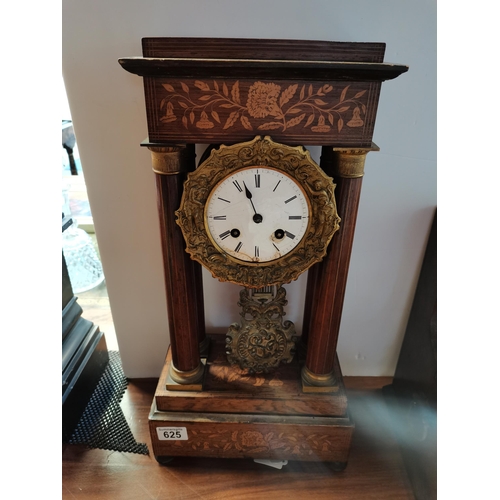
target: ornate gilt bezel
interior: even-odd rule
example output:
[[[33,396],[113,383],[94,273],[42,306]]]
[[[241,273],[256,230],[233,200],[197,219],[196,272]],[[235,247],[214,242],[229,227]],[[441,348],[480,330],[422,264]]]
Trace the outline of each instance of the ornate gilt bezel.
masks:
[[[334,195],[335,186],[332,179],[326,175],[312,159],[309,152],[300,146],[292,147],[274,142],[269,136],[263,137],[257,136],[251,141],[214,149],[208,158],[195,171],[190,173],[185,183],[180,208],[176,212],[177,220],[186,241],[186,250],[192,258],[200,263],[210,271],[215,278],[251,288],[258,288],[268,285],[285,284],[297,279],[302,273],[325,256],[328,244],[339,227],[340,218],[337,213]],[[281,170],[296,180],[303,189],[310,204],[310,223],[305,235],[295,249],[279,259],[262,263],[236,261],[214,245],[206,230],[204,212],[206,202],[211,192],[225,177],[242,168],[251,166],[267,166]]]

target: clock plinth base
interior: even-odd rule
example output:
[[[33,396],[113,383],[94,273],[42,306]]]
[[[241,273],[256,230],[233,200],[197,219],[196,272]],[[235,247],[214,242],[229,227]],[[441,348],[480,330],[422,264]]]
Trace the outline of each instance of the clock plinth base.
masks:
[[[149,419],[151,438],[155,457],[193,456],[227,458],[253,458],[335,462],[346,465],[354,426],[348,414],[348,405],[339,364],[335,364],[335,377],[338,382],[338,392],[328,394],[303,394],[302,389],[301,371],[302,363],[295,359],[292,363],[280,365],[273,373],[249,375],[238,367],[227,363],[224,350],[225,335],[213,335],[211,339],[211,348],[205,371],[204,390],[199,392],[172,390],[166,389],[171,361],[170,350],[157,388]],[[163,433],[158,428],[185,428],[187,439],[172,440],[163,438]]]
[[[258,415],[215,413],[197,413],[165,412],[157,410],[154,401],[148,418],[154,455],[160,463],[162,457],[173,457],[178,456],[195,457],[234,458],[336,462],[346,465],[354,426],[350,418],[324,417],[287,417],[272,415]],[[164,428],[175,429],[185,429],[187,440],[160,440]]]

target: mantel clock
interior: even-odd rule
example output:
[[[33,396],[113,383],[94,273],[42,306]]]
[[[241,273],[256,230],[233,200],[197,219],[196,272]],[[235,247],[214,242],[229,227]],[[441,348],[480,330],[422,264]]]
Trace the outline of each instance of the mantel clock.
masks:
[[[155,458],[162,464],[175,456],[278,459],[332,462],[335,468],[345,468],[354,426],[351,420],[336,349],[366,154],[379,149],[372,141],[381,83],[407,71],[407,66],[383,62],[385,44],[282,40],[177,38],[143,38],[143,56],[119,59],[123,69],[143,77],[149,137],[141,144],[150,149],[156,180],[171,344],[153,401],[149,422]],[[240,322],[229,325],[226,336],[205,332],[202,265],[216,278],[240,286]],[[287,301],[284,285],[296,279],[308,270],[302,334],[298,336],[292,322],[283,320]],[[305,146],[322,146],[320,165],[315,163]],[[194,145],[210,144],[197,166]]]

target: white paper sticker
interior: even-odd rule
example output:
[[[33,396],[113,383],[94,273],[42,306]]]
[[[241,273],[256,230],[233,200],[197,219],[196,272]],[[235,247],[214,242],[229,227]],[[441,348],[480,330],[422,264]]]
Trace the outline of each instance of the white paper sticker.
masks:
[[[158,438],[160,441],[166,440],[188,440],[187,428],[183,427],[156,427]]]
[[[288,461],[286,460],[278,460],[258,459],[254,459],[254,462],[268,466],[278,469],[282,469],[283,465],[287,465]]]

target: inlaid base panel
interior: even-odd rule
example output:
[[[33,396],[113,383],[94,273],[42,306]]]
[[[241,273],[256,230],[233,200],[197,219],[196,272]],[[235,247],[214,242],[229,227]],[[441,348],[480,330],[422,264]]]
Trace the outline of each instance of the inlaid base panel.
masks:
[[[186,456],[229,458],[253,458],[337,462],[339,470],[346,465],[354,426],[348,414],[348,407],[340,367],[337,360],[334,372],[339,383],[339,391],[332,394],[306,394],[302,392],[301,369],[304,361],[295,359],[292,363],[281,366],[271,373],[249,375],[237,367],[228,365],[224,351],[225,335],[212,335],[210,354],[207,360],[203,392],[167,391],[166,386],[171,359],[170,349],[156,392],[149,418],[150,431],[154,454],[160,463],[166,462],[167,457]]]
[[[280,415],[345,417],[347,413],[347,400],[342,379],[342,375],[338,360],[336,360],[334,374],[339,383],[338,391],[331,394],[305,394],[302,389],[301,370],[303,363],[295,357],[291,363],[282,365],[272,372],[249,375],[238,367],[227,363],[225,352],[225,335],[211,335],[211,349],[206,363],[205,378],[202,392],[182,391],[178,390],[172,391],[166,389],[171,358],[171,353],[169,348],[165,365],[161,375],[155,395],[156,407],[160,411],[204,412],[213,413],[243,413]]]
[[[252,458],[286,460],[337,462],[346,465],[354,426],[350,418],[320,417],[298,417],[294,416],[282,417],[267,415],[229,414],[195,414],[157,411],[155,403],[153,403],[149,419],[150,432],[154,455],[161,463],[166,457],[187,456],[225,458]],[[182,439],[174,439],[179,435]]]

